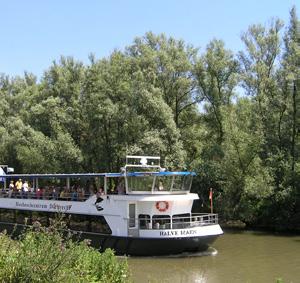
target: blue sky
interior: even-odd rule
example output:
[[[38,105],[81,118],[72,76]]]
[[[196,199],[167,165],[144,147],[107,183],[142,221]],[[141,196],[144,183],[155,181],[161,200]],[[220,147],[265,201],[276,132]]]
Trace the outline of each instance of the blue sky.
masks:
[[[240,37],[241,32],[246,30],[249,25],[259,23],[266,24],[273,17],[278,17],[288,23],[289,11],[293,5],[296,5],[298,16],[300,7],[298,0],[210,0],[147,0],[106,0],[80,0],[0,0],[0,23],[1,27],[0,48],[0,72],[12,76],[23,75],[24,71],[32,72],[40,78],[45,70],[62,55],[71,56],[78,60],[88,63],[88,55],[93,52],[98,59],[107,56],[115,49],[123,50],[125,46],[130,45],[135,37],[142,36],[148,31],[156,33],[164,33],[168,36],[172,36],[202,49],[202,51],[212,38],[223,39],[227,47],[235,51],[242,49]]]

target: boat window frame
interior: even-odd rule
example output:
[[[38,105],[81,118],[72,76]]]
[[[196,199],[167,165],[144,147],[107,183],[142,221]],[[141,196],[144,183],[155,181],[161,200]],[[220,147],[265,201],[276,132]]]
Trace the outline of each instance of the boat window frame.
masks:
[[[138,227],[136,219],[137,213],[137,206],[135,202],[129,202],[128,205],[128,229],[136,229]],[[134,217],[131,217],[130,210],[131,205],[134,205]],[[131,223],[134,223],[134,226],[131,226]]]
[[[142,214],[142,213],[138,215],[138,221],[139,229],[151,229],[152,227],[151,223],[152,223],[151,215],[149,214]],[[146,222],[144,223],[146,224],[141,224],[142,221]]]
[[[196,174],[193,172],[167,172],[170,174],[159,174],[155,172],[149,172],[148,174],[144,172],[145,176],[141,175],[141,177],[147,177],[147,175],[153,177],[152,185],[151,190],[133,190],[129,187],[129,183],[128,178],[138,178],[140,174],[132,175],[133,174],[124,175],[125,180],[126,194],[171,194],[186,193],[190,192],[192,184],[193,178]],[[169,184],[168,189],[158,190],[160,189],[155,189],[156,187],[157,178],[159,178],[160,177],[164,177],[171,178],[171,180],[168,180]],[[174,185],[176,176],[181,178],[181,185],[179,190],[174,190]],[[187,182],[185,179],[188,179],[188,184]],[[188,186],[185,186],[186,182]]]

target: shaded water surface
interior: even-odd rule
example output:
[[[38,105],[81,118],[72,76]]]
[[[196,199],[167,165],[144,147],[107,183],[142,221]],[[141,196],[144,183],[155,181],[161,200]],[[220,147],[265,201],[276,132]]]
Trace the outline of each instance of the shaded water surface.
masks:
[[[228,231],[213,244],[213,249],[210,249],[210,254],[190,255],[182,257],[128,258],[128,261],[134,282],[205,282],[209,283],[230,282],[263,282],[261,283],[276,282],[277,277],[283,279],[284,283],[292,282],[295,283],[300,283],[300,236],[293,236],[270,234],[259,232],[236,232]]]

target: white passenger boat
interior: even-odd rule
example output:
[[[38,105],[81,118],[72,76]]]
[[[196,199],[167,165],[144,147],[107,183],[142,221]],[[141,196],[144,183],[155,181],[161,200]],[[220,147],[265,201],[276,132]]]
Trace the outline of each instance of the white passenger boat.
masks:
[[[211,213],[192,213],[193,202],[198,199],[198,195],[190,192],[194,172],[175,172],[165,171],[160,165],[160,158],[148,156],[126,156],[126,166],[121,169],[121,173],[91,173],[69,174],[10,174],[0,173],[0,180],[4,183],[0,199],[0,226],[5,227],[9,224],[23,225],[25,220],[30,225],[37,221],[44,225],[48,223],[50,218],[59,211],[68,215],[67,224],[70,230],[79,231],[83,237],[92,240],[92,245],[102,249],[111,248],[115,250],[117,254],[123,254],[139,256],[167,255],[188,252],[204,251],[223,232],[218,223],[218,215]],[[19,178],[24,185],[25,179],[31,186],[17,190],[16,183]],[[8,183],[13,183],[14,187],[9,189]],[[98,192],[94,193],[96,187]]]

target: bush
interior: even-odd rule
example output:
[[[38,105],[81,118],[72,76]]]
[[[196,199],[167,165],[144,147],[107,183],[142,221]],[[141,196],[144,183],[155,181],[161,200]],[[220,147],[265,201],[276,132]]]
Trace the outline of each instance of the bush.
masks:
[[[0,282],[66,282],[129,282],[128,268],[126,260],[120,260],[115,257],[112,250],[106,250],[103,254],[89,246],[87,241],[78,242],[71,240],[71,236],[63,237],[59,230],[52,226],[49,228],[32,228],[23,233],[18,240],[13,240],[5,233],[0,234]]]

